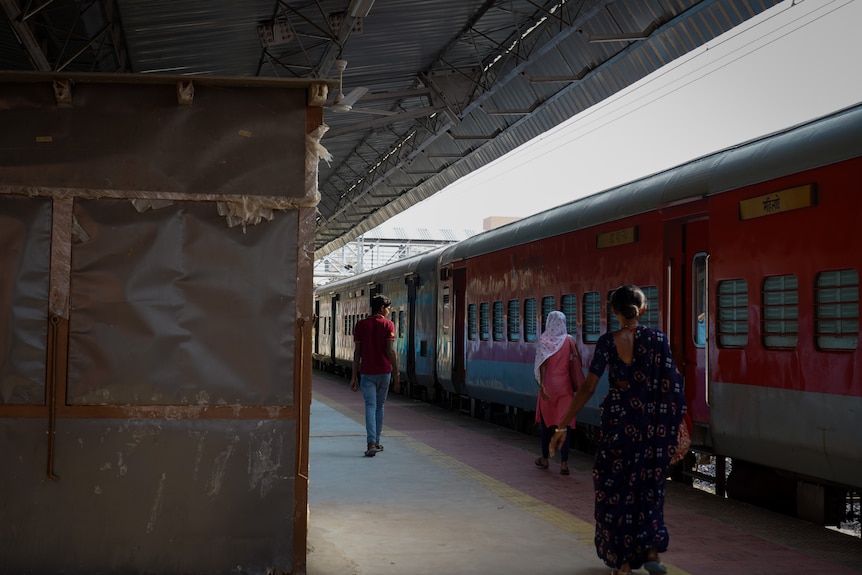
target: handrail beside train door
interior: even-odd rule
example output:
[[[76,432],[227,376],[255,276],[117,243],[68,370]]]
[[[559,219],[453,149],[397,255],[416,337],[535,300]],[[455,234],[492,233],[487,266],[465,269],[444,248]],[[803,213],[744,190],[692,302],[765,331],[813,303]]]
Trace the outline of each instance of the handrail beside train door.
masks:
[[[705,322],[704,373],[704,380],[706,400],[707,407],[711,407],[710,394],[710,372],[711,368],[710,359],[710,335],[711,317],[710,310],[711,306],[710,289],[710,255],[707,251],[704,264],[705,268],[705,285],[704,289],[705,303],[704,310],[705,318]]]

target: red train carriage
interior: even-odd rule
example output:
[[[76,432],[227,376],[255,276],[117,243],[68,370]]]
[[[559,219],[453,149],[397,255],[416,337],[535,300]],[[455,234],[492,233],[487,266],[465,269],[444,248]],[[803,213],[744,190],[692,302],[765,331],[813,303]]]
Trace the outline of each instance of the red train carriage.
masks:
[[[315,293],[315,309],[316,319],[313,336],[313,359],[317,368],[348,371],[352,368],[353,350],[353,327],[357,321],[369,315],[371,297],[378,293],[386,294],[392,301],[390,317],[396,328],[395,347],[404,386],[402,392],[427,397],[428,391],[434,388],[436,310],[437,264],[439,249],[341,280],[332,282],[318,288]]]
[[[823,522],[840,511],[840,500],[831,496],[862,487],[862,434],[854,418],[862,411],[862,360],[859,350],[859,273],[862,263],[855,236],[862,214],[862,197],[856,191],[862,171],[862,105],[558,207],[468,239],[440,251],[434,286],[416,306],[434,305],[422,335],[435,334],[436,366],[433,384],[436,397],[467,400],[482,407],[529,415],[535,406],[536,386],[531,372],[536,341],[550,310],[563,310],[587,364],[599,335],[617,326],[607,304],[609,292],[625,282],[641,285],[650,300],[643,322],[668,332],[675,358],[686,380],[686,395],[695,426],[695,447],[734,459],[729,489],[735,496],[764,503],[767,496],[779,499],[775,506]],[[606,389],[606,379],[578,419],[582,429],[599,423],[597,406]],[[378,283],[387,275],[404,278],[403,270],[392,265],[373,272]],[[405,351],[417,355],[418,345]]]
[[[859,352],[859,271],[862,267],[856,234],[862,212],[862,199],[855,189],[862,174],[862,159],[857,157],[833,164],[797,172],[710,199],[712,257],[709,261],[710,356],[707,395],[710,407],[710,435],[715,451],[764,466],[794,472],[804,481],[799,488],[811,494],[808,478],[852,486],[862,485],[862,432],[857,421],[862,403],[862,357]]]

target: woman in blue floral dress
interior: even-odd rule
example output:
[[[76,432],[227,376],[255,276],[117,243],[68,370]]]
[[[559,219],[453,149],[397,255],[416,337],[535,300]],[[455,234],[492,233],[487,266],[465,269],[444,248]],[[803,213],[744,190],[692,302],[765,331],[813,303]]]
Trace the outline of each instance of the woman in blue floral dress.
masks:
[[[639,325],[639,319],[646,309],[646,297],[637,286],[625,285],[614,291],[611,297],[611,306],[621,325],[621,329],[604,334],[597,343],[587,379],[575,395],[567,412],[557,426],[558,432],[551,442],[551,453],[563,442],[567,424],[591,397],[603,372],[609,368],[609,390],[601,405],[602,433],[593,471],[595,493],[596,547],[598,556],[612,569],[612,575],[627,575],[642,566],[652,575],[666,572],[657,555],[668,548],[669,536],[663,517],[666,475],[671,459],[676,453],[678,433],[686,411],[682,379],[671,355],[666,335],[659,330]]]

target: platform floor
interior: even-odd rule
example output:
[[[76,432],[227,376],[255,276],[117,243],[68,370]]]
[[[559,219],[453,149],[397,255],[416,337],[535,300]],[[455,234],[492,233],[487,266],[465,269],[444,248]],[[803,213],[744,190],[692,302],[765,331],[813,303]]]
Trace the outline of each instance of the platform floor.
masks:
[[[307,569],[308,575],[456,575],[477,574],[606,575],[609,571],[596,556],[593,540],[591,457],[577,453],[570,455],[571,476],[560,476],[558,460],[545,472],[532,464],[539,453],[537,438],[392,393],[387,401],[383,438],[384,452],[365,458],[364,408],[361,394],[351,392],[347,380],[315,371],[310,423],[309,518]],[[862,574],[862,541],[791,518],[717,497],[678,483],[669,483],[665,511],[672,543],[661,559],[671,575],[790,575],[819,573],[833,575]]]

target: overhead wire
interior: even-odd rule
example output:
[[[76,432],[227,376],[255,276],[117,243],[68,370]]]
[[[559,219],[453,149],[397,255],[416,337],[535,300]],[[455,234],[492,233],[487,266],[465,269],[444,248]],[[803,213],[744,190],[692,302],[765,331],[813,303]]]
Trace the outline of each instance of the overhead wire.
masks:
[[[666,77],[687,65],[756,28],[760,28],[799,4],[788,1],[788,6],[751,26],[723,35],[714,43],[692,51],[676,59],[631,89],[618,92],[585,110],[568,121],[529,141],[497,160],[463,177],[452,186],[469,181],[476,182],[475,178],[487,175],[486,181],[491,181],[516,171],[531,159],[543,155],[548,147],[557,148],[571,144],[643,109],[661,98],[678,91],[713,74],[765,48],[789,34],[797,31],[851,4],[855,0],[831,0],[771,31],[767,34],[747,42],[701,68],[697,68],[667,83],[659,83]],[[619,109],[612,108],[622,99],[631,98],[633,94],[641,94]]]

